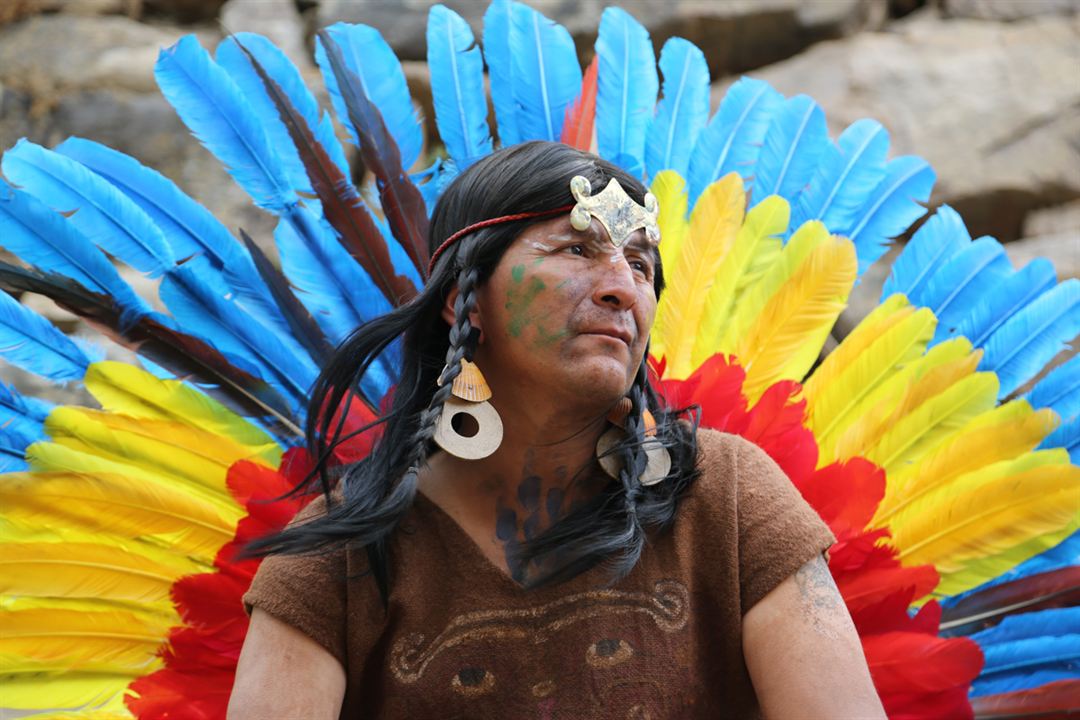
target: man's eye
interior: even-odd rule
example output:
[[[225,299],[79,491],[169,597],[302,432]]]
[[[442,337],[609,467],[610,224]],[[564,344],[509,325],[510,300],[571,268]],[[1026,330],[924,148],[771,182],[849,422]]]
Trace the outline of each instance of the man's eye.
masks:
[[[585,249],[584,245],[578,244],[566,246],[565,250],[571,254],[581,256],[585,255]]]

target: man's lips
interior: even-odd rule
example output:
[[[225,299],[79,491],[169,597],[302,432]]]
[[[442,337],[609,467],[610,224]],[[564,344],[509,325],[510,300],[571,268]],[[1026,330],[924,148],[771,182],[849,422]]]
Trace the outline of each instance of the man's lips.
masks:
[[[632,345],[633,339],[632,334],[628,331],[623,329],[611,327],[604,327],[600,328],[590,328],[582,330],[580,334],[597,335],[611,337],[622,341],[628,346]]]

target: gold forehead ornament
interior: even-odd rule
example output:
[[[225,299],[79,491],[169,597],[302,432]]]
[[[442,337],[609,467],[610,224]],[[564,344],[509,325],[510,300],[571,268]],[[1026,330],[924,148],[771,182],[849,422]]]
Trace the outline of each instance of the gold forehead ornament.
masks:
[[[638,204],[629,196],[616,179],[612,178],[604,189],[596,195],[592,195],[591,183],[584,177],[579,175],[572,178],[570,184],[571,192],[577,203],[570,212],[570,223],[575,230],[584,231],[590,226],[592,218],[596,218],[605,228],[613,245],[620,248],[635,230],[644,229],[649,243],[654,246],[659,243],[658,212],[658,203],[653,193],[646,193],[643,206]]]

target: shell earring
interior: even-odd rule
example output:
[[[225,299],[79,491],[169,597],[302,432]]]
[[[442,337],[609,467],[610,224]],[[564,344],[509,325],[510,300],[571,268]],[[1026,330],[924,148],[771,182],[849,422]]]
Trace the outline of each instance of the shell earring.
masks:
[[[488,401],[493,394],[476,364],[462,358],[460,371],[452,384],[452,396],[445,401],[433,439],[443,450],[456,457],[468,460],[478,460],[489,456],[497,450],[503,438],[503,424],[496,410]]]
[[[611,450],[625,437],[624,423],[626,415],[630,412],[631,404],[629,398],[623,398],[609,414],[607,419],[614,424],[598,440],[596,451],[600,465],[606,474],[617,480],[622,467],[622,458]],[[670,472],[671,466],[670,453],[656,437],[656,423],[650,411],[646,408],[641,415],[645,427],[643,447],[646,451],[647,465],[639,479],[640,485],[647,486],[657,484],[666,478]]]

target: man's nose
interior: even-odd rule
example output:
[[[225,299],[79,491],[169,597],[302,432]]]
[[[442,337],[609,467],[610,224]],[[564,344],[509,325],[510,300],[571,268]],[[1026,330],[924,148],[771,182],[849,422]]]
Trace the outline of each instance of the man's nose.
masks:
[[[602,265],[596,269],[598,276],[594,289],[593,299],[596,304],[622,309],[628,309],[633,306],[636,300],[636,289],[634,280],[633,271],[625,257],[621,253],[617,256],[608,256],[601,259]]]

